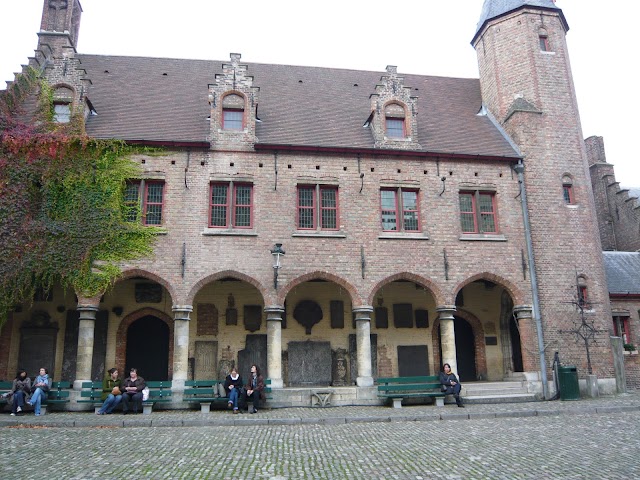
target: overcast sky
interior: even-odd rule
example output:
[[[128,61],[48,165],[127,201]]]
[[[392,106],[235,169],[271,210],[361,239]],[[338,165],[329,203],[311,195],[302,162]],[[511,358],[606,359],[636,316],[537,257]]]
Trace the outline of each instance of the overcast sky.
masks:
[[[227,60],[231,52],[241,53],[243,61],[384,71],[385,65],[397,65],[399,73],[478,78],[476,54],[470,44],[484,0],[407,0],[400,2],[373,0],[325,0],[321,2],[307,2],[299,0],[246,0],[242,2],[220,2],[213,0],[183,0],[179,2],[154,0],[81,0],[83,11],[78,47],[80,53]],[[636,22],[640,15],[640,1],[558,0],[570,27],[567,37],[584,136],[604,136],[607,160],[615,165],[616,178],[625,186],[640,186],[640,157],[635,140],[640,97],[636,90],[640,56],[635,49]],[[0,81],[11,80],[36,47],[44,0],[2,1],[2,20],[0,30]]]

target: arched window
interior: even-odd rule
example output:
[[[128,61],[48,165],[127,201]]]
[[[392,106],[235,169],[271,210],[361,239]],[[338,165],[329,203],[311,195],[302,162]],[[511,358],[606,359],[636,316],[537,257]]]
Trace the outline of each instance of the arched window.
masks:
[[[540,28],[538,32],[539,42],[540,46],[540,50],[546,52],[551,50],[550,46],[549,39],[547,32],[544,28]]]
[[[405,111],[401,105],[394,103],[385,106],[385,126],[386,136],[389,138],[406,138]]]
[[[235,94],[229,94],[224,97],[222,105],[223,110],[222,123],[222,130],[241,131],[244,127],[244,106],[245,102],[242,96]]]
[[[587,279],[582,275],[577,276],[577,295],[578,305],[586,310],[590,310],[591,308],[589,301],[587,285]]]
[[[575,204],[574,199],[573,182],[572,178],[568,175],[564,175],[562,179],[563,197],[566,204]]]
[[[66,123],[70,122],[71,116],[71,110],[74,94],[73,90],[67,87],[61,86],[56,88],[55,88],[53,97],[54,111],[54,121],[57,123]]]

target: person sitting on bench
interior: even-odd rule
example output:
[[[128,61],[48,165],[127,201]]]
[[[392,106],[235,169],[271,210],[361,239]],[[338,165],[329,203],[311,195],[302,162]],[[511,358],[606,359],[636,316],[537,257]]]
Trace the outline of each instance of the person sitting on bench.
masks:
[[[252,365],[249,377],[249,380],[245,387],[246,391],[246,396],[247,402],[254,402],[250,413],[258,413],[258,408],[261,397],[264,399],[264,380],[257,365]]]
[[[442,386],[442,391],[447,394],[453,394],[455,400],[458,407],[464,408],[460,394],[461,390],[461,386],[455,374],[453,373],[449,364],[445,363],[443,366],[443,371],[439,375],[440,382]]]

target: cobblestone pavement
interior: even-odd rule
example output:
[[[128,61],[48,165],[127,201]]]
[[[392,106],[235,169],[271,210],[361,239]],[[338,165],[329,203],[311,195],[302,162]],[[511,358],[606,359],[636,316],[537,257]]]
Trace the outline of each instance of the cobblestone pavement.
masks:
[[[0,451],[0,479],[42,476],[65,479],[111,478],[255,479],[514,479],[525,478],[548,479],[599,479],[640,478],[640,395],[631,394],[592,400],[496,405],[469,405],[463,410],[454,407],[412,406],[397,410],[387,407],[341,407],[337,408],[262,410],[256,415],[231,415],[227,412],[155,412],[148,416],[96,416],[90,413],[52,413],[42,417],[0,415],[0,431],[3,447]]]

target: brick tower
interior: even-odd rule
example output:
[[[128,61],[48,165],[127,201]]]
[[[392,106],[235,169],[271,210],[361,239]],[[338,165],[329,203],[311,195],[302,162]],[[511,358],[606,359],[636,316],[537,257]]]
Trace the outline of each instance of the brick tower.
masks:
[[[546,362],[548,366],[555,351],[559,351],[562,363],[576,363],[580,378],[587,374],[587,359],[584,341],[577,342],[575,334],[559,332],[573,329],[581,315],[571,302],[583,298],[587,301],[586,318],[600,332],[596,334],[597,343],[589,347],[593,374],[610,379],[613,375],[609,338],[611,317],[599,235],[585,149],[565,37],[569,27],[561,9],[551,0],[486,0],[472,43],[477,53],[484,106],[518,146],[524,158],[524,183],[527,192],[533,250],[533,260],[538,281],[540,318],[543,326]],[[532,347],[531,339],[523,339]]]

